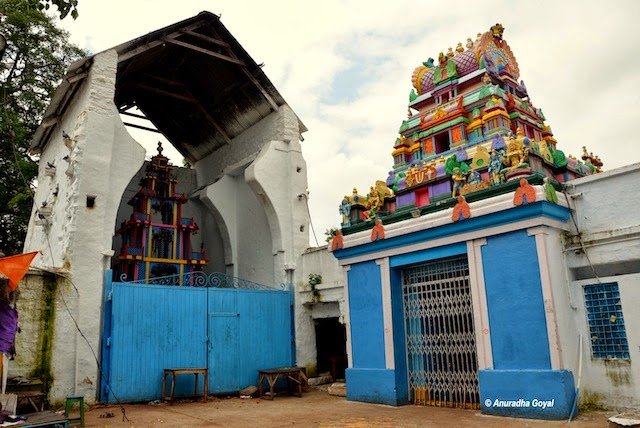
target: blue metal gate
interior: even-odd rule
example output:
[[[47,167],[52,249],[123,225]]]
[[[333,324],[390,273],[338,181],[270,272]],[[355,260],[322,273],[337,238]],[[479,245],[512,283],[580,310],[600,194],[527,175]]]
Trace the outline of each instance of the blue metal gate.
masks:
[[[293,365],[292,340],[292,299],[290,290],[276,289],[219,274],[205,275],[201,273],[182,275],[182,283],[192,286],[177,286],[180,277],[152,278],[151,283],[111,282],[108,271],[105,289],[104,316],[104,331],[102,343],[102,369],[101,402],[132,402],[154,400],[161,396],[162,374],[164,368],[182,368],[205,367],[209,369],[209,393],[234,392],[257,382],[257,370],[267,368]],[[176,395],[192,393],[194,378],[177,378]]]

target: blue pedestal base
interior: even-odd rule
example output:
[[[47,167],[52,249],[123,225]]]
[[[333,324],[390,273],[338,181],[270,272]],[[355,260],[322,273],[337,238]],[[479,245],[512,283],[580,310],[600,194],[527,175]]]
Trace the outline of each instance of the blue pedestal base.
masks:
[[[536,419],[557,420],[568,419],[574,403],[575,394],[573,374],[566,370],[479,370],[480,401],[482,412],[490,415],[529,418]]]
[[[362,369],[348,368],[346,373],[347,399],[351,401],[357,401],[397,406],[407,403],[407,394],[398,393],[396,386],[396,375],[394,370],[386,369]]]

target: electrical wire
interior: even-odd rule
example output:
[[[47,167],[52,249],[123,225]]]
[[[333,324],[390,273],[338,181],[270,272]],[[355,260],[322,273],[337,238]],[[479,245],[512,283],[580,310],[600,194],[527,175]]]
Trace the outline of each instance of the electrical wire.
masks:
[[[574,215],[573,210],[569,207],[570,216],[575,227],[579,245],[580,245],[582,251],[585,256],[594,276],[599,284],[602,284],[602,281],[598,275],[594,266],[589,256],[582,240],[581,233],[580,229],[579,229],[577,221]],[[563,187],[563,192],[568,201],[572,199],[570,194],[568,194],[565,187]],[[575,206],[575,199],[574,204]]]
[[[62,293],[60,288],[56,287],[60,298],[69,316],[73,322],[77,330],[91,351],[96,362],[100,380],[105,383],[120,409],[122,413],[122,422],[131,422],[126,414],[126,410],[116,395],[107,379],[105,377],[98,357],[93,347],[86,336],[82,331],[76,319],[72,314]],[[28,181],[21,170],[17,153],[15,142],[11,139],[11,144],[18,171],[27,188],[30,191],[35,203],[35,193]],[[52,264],[52,267],[55,266],[55,261],[49,236],[50,224],[46,217],[42,220],[46,223],[44,224],[45,232],[44,234],[47,241]],[[54,275],[65,278],[72,286],[79,297],[79,289],[71,279],[57,272],[51,271]]]
[[[69,316],[73,322],[77,330],[91,351],[96,362],[100,378],[107,386],[110,392],[114,398],[122,413],[122,422],[126,421],[131,422],[128,418],[124,407],[116,395],[107,379],[105,377],[98,357],[93,347],[88,339],[81,329],[77,321],[71,312],[61,290],[57,287],[58,294]],[[53,256],[52,247],[49,238],[48,233],[45,233],[45,235],[48,245],[52,261],[52,265],[56,265]],[[77,293],[78,289],[71,279],[67,277],[63,277],[74,287]],[[50,226],[47,220],[46,228]]]
[[[311,217],[309,205],[308,201],[308,197],[307,193],[301,193],[300,195],[303,199],[304,197],[307,213],[308,213],[310,226],[313,234],[316,245],[316,248],[320,246],[317,238]]]

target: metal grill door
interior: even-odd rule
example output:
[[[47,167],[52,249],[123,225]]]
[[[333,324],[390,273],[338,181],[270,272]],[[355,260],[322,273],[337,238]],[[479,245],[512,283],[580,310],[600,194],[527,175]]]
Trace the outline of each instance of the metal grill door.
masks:
[[[403,270],[402,275],[408,369],[408,379],[410,399],[414,404],[478,409],[479,405],[476,346],[473,322],[473,308],[470,289],[468,264],[466,256],[431,262]]]

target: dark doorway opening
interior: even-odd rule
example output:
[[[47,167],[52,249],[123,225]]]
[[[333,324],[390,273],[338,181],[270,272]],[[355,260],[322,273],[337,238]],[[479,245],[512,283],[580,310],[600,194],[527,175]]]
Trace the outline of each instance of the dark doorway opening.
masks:
[[[338,317],[333,318],[315,319],[316,344],[317,356],[317,365],[318,373],[330,372],[334,380],[345,378],[345,370],[347,365],[346,346],[346,330],[344,325],[340,323]]]

